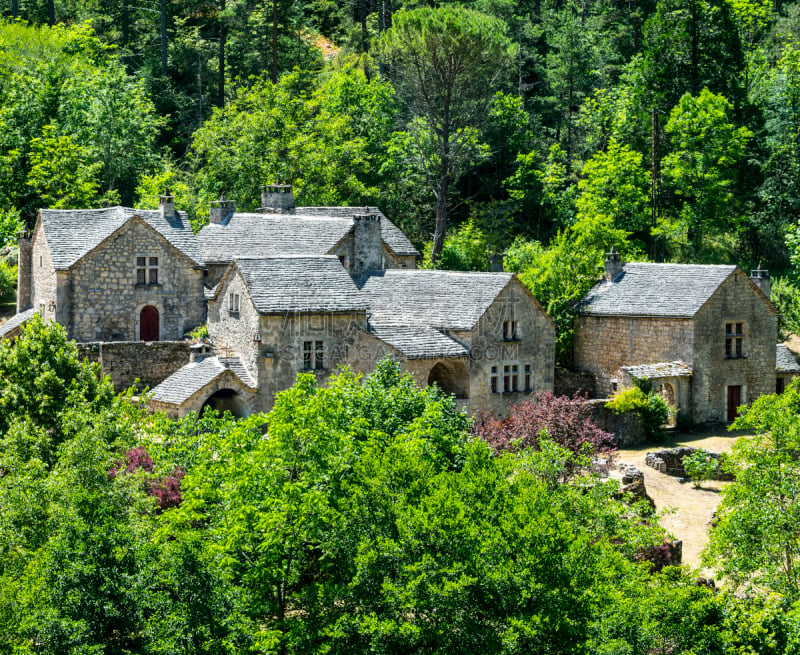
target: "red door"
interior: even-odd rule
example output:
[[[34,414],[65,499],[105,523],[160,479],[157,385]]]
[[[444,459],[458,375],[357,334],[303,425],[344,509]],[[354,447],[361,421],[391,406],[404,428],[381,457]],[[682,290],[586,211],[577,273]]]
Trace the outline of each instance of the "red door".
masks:
[[[159,341],[159,312],[154,306],[146,306],[141,310],[140,319],[140,341]]]
[[[738,415],[738,408],[741,404],[741,385],[727,386],[727,420],[729,423],[734,421]]]

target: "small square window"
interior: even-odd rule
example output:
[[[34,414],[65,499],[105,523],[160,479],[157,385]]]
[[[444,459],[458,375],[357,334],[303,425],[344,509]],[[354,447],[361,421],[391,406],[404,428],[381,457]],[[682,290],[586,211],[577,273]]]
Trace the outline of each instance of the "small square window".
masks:
[[[233,293],[229,293],[229,312],[238,314],[240,310],[240,298],[239,294]]]
[[[742,322],[730,322],[725,324],[725,358],[744,358],[744,334]]]

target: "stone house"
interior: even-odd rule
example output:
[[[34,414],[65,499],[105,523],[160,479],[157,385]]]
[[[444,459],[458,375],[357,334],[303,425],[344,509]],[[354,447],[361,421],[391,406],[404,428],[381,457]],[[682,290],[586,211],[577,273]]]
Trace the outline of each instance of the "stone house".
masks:
[[[219,355],[235,361],[248,372],[239,379],[253,381],[254,395],[240,390],[237,411],[243,414],[270,409],[276,393],[292,385],[299,372],[314,372],[320,384],[341,365],[367,374],[384,355],[396,359],[422,385],[436,384],[472,413],[480,408],[502,417],[510,404],[552,388],[554,363],[554,324],[514,275],[502,273],[466,273],[409,269],[369,270],[361,276],[350,276],[336,256],[299,255],[267,258],[235,259],[227,268],[208,303],[209,333]],[[197,384],[187,385],[183,369],[154,389],[153,401],[176,416],[200,409],[199,401],[216,408],[230,407],[228,390],[220,398],[216,378],[207,378],[207,390],[197,395]],[[218,405],[218,397],[228,405]]]
[[[736,266],[623,263],[613,250],[607,257],[605,279],[592,288],[579,305],[575,324],[574,365],[578,370],[593,373],[597,381],[598,393],[607,395],[619,388],[630,385],[635,378],[647,378],[681,414],[695,423],[733,421],[739,406],[776,391],[776,345],[777,311],[769,299],[769,279],[765,271],[755,271],[752,279]]]
[[[205,315],[203,296],[204,267],[194,235],[185,214],[174,211],[172,197],[162,197],[160,209],[155,211],[137,210],[120,207],[92,210],[40,210],[31,239],[20,239],[17,311],[35,310],[47,320],[55,320],[66,328],[69,338],[79,341],[152,341],[181,339],[186,332],[204,323]]]
[[[98,210],[41,210],[31,238],[20,241],[18,312],[5,331],[10,338],[35,311],[66,326],[69,337],[84,342],[85,353],[99,362],[121,389],[136,376],[153,384],[151,404],[176,416],[208,406],[242,415],[271,408],[276,393],[292,385],[300,371],[312,371],[321,383],[342,364],[368,374],[383,355],[395,358],[422,384],[437,384],[471,412],[481,408],[502,416],[510,403],[553,387],[554,325],[536,301],[514,275],[502,273],[463,273],[415,270],[418,253],[402,232],[376,208],[328,207],[295,208],[290,186],[266,186],[259,213],[236,213],[234,203],[223,198],[211,205],[210,223],[194,236],[185,215],[174,210],[173,197],[165,193],[156,212],[118,207]],[[206,322],[213,347],[178,342],[187,331]],[[155,365],[161,351],[170,355]]]

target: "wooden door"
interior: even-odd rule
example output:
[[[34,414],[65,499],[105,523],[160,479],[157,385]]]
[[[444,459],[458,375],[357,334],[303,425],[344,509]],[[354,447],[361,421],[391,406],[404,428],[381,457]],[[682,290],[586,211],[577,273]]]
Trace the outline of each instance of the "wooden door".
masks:
[[[727,387],[727,420],[729,423],[734,421],[738,415],[738,408],[741,404],[741,385],[733,385]]]
[[[154,306],[146,306],[141,310],[140,319],[140,341],[159,341],[159,312]]]

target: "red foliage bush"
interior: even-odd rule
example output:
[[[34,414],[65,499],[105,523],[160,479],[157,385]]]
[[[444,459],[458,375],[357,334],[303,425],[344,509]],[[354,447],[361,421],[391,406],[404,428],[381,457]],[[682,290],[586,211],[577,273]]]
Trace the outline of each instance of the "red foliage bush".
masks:
[[[155,498],[157,506],[162,511],[171,507],[179,506],[183,500],[180,490],[180,484],[186,472],[181,468],[176,468],[171,475],[158,479],[149,479],[145,481],[144,486],[147,494]],[[110,477],[114,478],[121,473],[130,474],[140,468],[149,474],[153,472],[153,461],[144,447],[139,446],[125,452],[125,468],[121,471],[123,464],[119,462],[109,470]]]
[[[511,406],[507,419],[496,420],[481,412],[473,425],[474,434],[483,439],[497,452],[516,452],[529,448],[539,448],[539,434],[544,430],[551,440],[563,448],[577,454],[583,452],[584,444],[589,444],[593,455],[605,454],[609,456],[616,448],[613,435],[597,427],[591,420],[592,409],[577,392],[573,397],[555,396],[549,391],[532,400]]]

